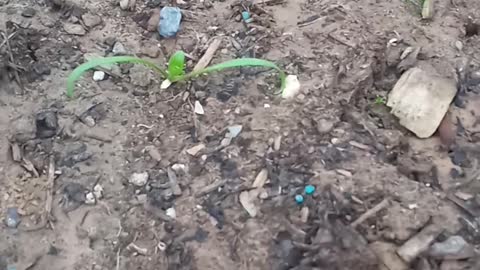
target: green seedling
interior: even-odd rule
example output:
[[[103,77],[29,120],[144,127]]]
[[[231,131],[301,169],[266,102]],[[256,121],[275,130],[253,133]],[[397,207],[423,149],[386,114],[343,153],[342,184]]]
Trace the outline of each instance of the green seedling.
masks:
[[[386,104],[386,100],[385,98],[381,96],[377,96],[375,99],[374,103],[377,105],[384,105]]]
[[[273,69],[279,72],[281,83],[281,90],[285,89],[286,83],[286,77],[284,72],[277,65],[272,62],[265,60],[253,58],[247,58],[235,59],[187,73],[185,71],[185,55],[183,51],[178,51],[169,58],[168,66],[166,70],[154,63],[145,59],[129,56],[117,56],[93,59],[79,66],[73,70],[67,79],[67,96],[72,98],[74,93],[75,83],[85,72],[100,66],[108,66],[113,64],[128,63],[141,64],[157,72],[162,79],[170,81],[172,83],[184,81],[200,76],[200,75],[224,70],[226,69],[251,66],[249,67],[264,67]]]

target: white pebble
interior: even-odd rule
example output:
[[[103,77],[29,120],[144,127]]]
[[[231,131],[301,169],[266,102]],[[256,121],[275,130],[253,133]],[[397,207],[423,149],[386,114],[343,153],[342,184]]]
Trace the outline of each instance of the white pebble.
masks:
[[[105,74],[106,76],[105,72],[101,71],[95,71],[93,75],[93,80],[96,81],[101,81],[105,79]]]

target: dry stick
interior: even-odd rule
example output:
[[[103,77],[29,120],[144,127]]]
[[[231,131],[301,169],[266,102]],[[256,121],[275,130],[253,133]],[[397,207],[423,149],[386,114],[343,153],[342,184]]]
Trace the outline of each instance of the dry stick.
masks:
[[[193,71],[197,71],[203,69],[208,66],[208,65],[221,44],[221,39],[214,39],[212,43],[211,43],[206,51],[199,61],[198,61],[193,70]]]
[[[389,200],[387,199],[383,199],[381,202],[374,207],[370,209],[363,214],[353,222],[349,225],[353,228],[354,228],[363,222],[367,219],[374,215],[381,210],[389,205]]]
[[[2,35],[5,40],[9,56],[11,64],[15,64],[15,62],[10,44],[9,39],[3,32]],[[19,75],[17,69],[14,69],[14,73],[15,79],[17,82],[21,90],[20,94],[23,95],[23,94],[25,90],[22,83],[21,83]]]
[[[54,157],[55,156],[51,155],[49,161],[49,166],[47,180],[46,190],[47,196],[45,203],[45,211],[42,218],[41,222],[37,225],[30,228],[26,228],[22,230],[28,232],[32,231],[36,231],[44,228],[49,222],[53,229],[53,227],[51,223],[51,217],[53,198],[54,183],[55,171],[55,166]]]

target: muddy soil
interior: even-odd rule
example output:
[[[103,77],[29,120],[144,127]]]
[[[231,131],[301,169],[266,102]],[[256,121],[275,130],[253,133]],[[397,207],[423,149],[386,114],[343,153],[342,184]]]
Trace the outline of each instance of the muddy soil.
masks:
[[[453,235],[461,236],[473,250],[480,242],[478,230],[479,205],[480,77],[480,1],[436,0],[432,20],[422,20],[418,1],[390,1],[306,0],[224,1],[105,0],[0,0],[0,220],[0,269],[125,269],[332,269],[479,269],[480,259],[477,253],[454,257],[431,255],[427,247],[410,261],[396,261],[396,250],[431,224],[442,230],[430,242],[440,242]],[[160,90],[161,79],[143,66],[126,64],[101,68],[107,77],[95,82],[90,71],[77,83],[73,100],[65,96],[66,78],[73,69],[93,56],[138,55],[162,64],[178,49],[188,53],[187,69],[192,69],[215,39],[221,41],[211,63],[242,57],[256,57],[274,61],[289,74],[297,75],[302,85],[300,93],[288,101],[275,94],[279,87],[277,74],[262,69],[246,68],[226,71]],[[458,82],[459,93],[442,124],[445,131],[422,141],[402,127],[385,106],[384,99],[404,71],[413,66],[429,69]],[[168,5],[181,7],[183,16],[180,30],[175,38],[162,39],[156,31],[159,9]],[[248,10],[253,20],[246,24],[240,12]],[[194,103],[201,103],[205,114],[194,114]],[[306,184],[317,187],[312,195],[304,195]],[[298,194],[304,194],[303,205],[294,201]],[[406,50],[418,52],[414,57],[404,55]],[[241,128],[239,135],[231,136],[232,131]]]

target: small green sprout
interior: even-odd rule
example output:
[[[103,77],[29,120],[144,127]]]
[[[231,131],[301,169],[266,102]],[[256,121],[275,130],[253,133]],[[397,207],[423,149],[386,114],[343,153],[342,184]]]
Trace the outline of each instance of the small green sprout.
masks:
[[[385,98],[381,96],[377,96],[375,99],[374,103],[377,105],[384,105],[386,104],[386,100]]]
[[[284,72],[277,65],[272,62],[265,60],[253,58],[243,58],[231,60],[188,73],[185,73],[185,53],[182,51],[178,51],[172,55],[169,61],[166,72],[163,68],[152,62],[144,59],[130,56],[118,56],[99,58],[93,59],[75,68],[70,74],[67,79],[67,96],[72,98],[74,94],[75,82],[86,72],[99,66],[124,63],[128,63],[141,64],[157,72],[162,79],[165,79],[173,83],[191,79],[203,74],[210,73],[232,68],[251,66],[261,67],[265,67],[278,70],[281,82],[281,90],[285,89],[286,83],[286,77]]]

